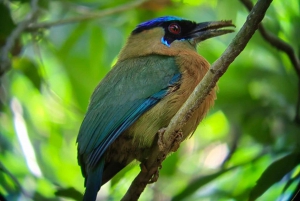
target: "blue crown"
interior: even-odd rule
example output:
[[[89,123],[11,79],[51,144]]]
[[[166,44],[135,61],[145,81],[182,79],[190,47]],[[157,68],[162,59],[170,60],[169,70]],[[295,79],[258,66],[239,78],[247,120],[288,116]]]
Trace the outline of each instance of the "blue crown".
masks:
[[[181,18],[173,16],[163,16],[165,17],[161,17],[157,18],[144,22],[140,24],[134,29],[132,33],[138,33],[144,30],[149,29],[151,28],[160,26],[162,23],[170,21],[180,21],[184,19],[182,18]]]

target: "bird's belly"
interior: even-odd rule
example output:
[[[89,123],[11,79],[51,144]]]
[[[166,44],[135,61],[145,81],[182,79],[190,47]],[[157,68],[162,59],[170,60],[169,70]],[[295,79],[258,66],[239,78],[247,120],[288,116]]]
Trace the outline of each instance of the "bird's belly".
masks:
[[[152,108],[144,114],[115,141],[110,147],[108,152],[111,160],[116,161],[123,164],[128,164],[135,159],[141,161],[148,158],[152,147],[157,145],[158,138],[157,131],[163,128],[167,127],[171,119],[176,113],[185,101],[186,100],[176,99],[183,94],[178,94],[174,96],[166,97],[158,104]],[[193,114],[189,120],[182,129],[184,139],[188,137],[197,127],[199,123],[205,115],[207,111],[212,105],[214,101],[215,97],[215,89],[207,97],[203,103]]]

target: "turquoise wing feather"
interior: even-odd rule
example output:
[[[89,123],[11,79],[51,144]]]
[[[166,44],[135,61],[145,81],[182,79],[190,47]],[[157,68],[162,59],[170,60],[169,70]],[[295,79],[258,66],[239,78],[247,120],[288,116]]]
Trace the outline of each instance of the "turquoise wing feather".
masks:
[[[104,163],[103,155],[107,149],[116,138],[139,118],[144,113],[160,101],[164,97],[168,94],[169,87],[180,80],[181,75],[173,57],[158,55],[151,55],[142,57],[129,59],[118,62],[115,66],[101,82],[97,87],[92,95],[89,107],[81,126],[77,140],[79,156],[78,159],[83,173],[88,180],[89,173],[97,172],[97,176],[103,169]],[[101,184],[101,179],[99,184],[96,188],[100,189]],[[87,180],[86,183],[93,183]],[[98,180],[100,178],[91,178]]]
[[[84,200],[95,200],[101,185],[103,170],[105,163],[103,155],[107,149],[116,138],[139,118],[144,113],[156,104],[169,93],[169,87],[180,81],[181,75],[173,57],[158,55],[147,56],[119,61],[115,66],[99,84],[92,95],[88,110],[80,128],[79,134],[77,139],[78,145],[78,161],[81,166],[82,173],[85,177],[85,181],[86,191],[84,196]]]
[[[180,73],[173,57],[157,55],[152,55],[143,57],[124,60],[116,64],[116,65],[102,81],[97,87],[92,96],[88,110],[81,126],[77,140],[79,153],[82,155],[91,155],[100,145],[105,146],[104,142],[113,135],[114,132],[118,132],[122,126],[127,128],[135,121],[129,119],[137,118],[135,117],[141,115],[141,111],[145,112],[147,110],[167,94],[168,87],[180,79]],[[125,122],[127,126],[124,125]]]

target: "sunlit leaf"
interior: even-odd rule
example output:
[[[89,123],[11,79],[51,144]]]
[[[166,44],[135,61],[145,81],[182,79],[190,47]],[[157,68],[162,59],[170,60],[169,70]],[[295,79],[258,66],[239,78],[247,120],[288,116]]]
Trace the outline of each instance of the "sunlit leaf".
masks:
[[[70,188],[61,188],[56,191],[55,194],[57,196],[68,198],[73,198],[74,200],[81,201],[83,197],[83,195],[77,190],[73,187],[68,187]]]

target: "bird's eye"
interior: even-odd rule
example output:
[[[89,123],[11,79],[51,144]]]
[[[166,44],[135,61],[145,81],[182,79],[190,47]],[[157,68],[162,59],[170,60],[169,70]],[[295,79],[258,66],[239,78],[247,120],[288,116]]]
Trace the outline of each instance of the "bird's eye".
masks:
[[[177,35],[181,33],[181,28],[178,24],[174,23],[173,23],[169,25],[168,28],[169,32],[173,34],[176,34]]]

